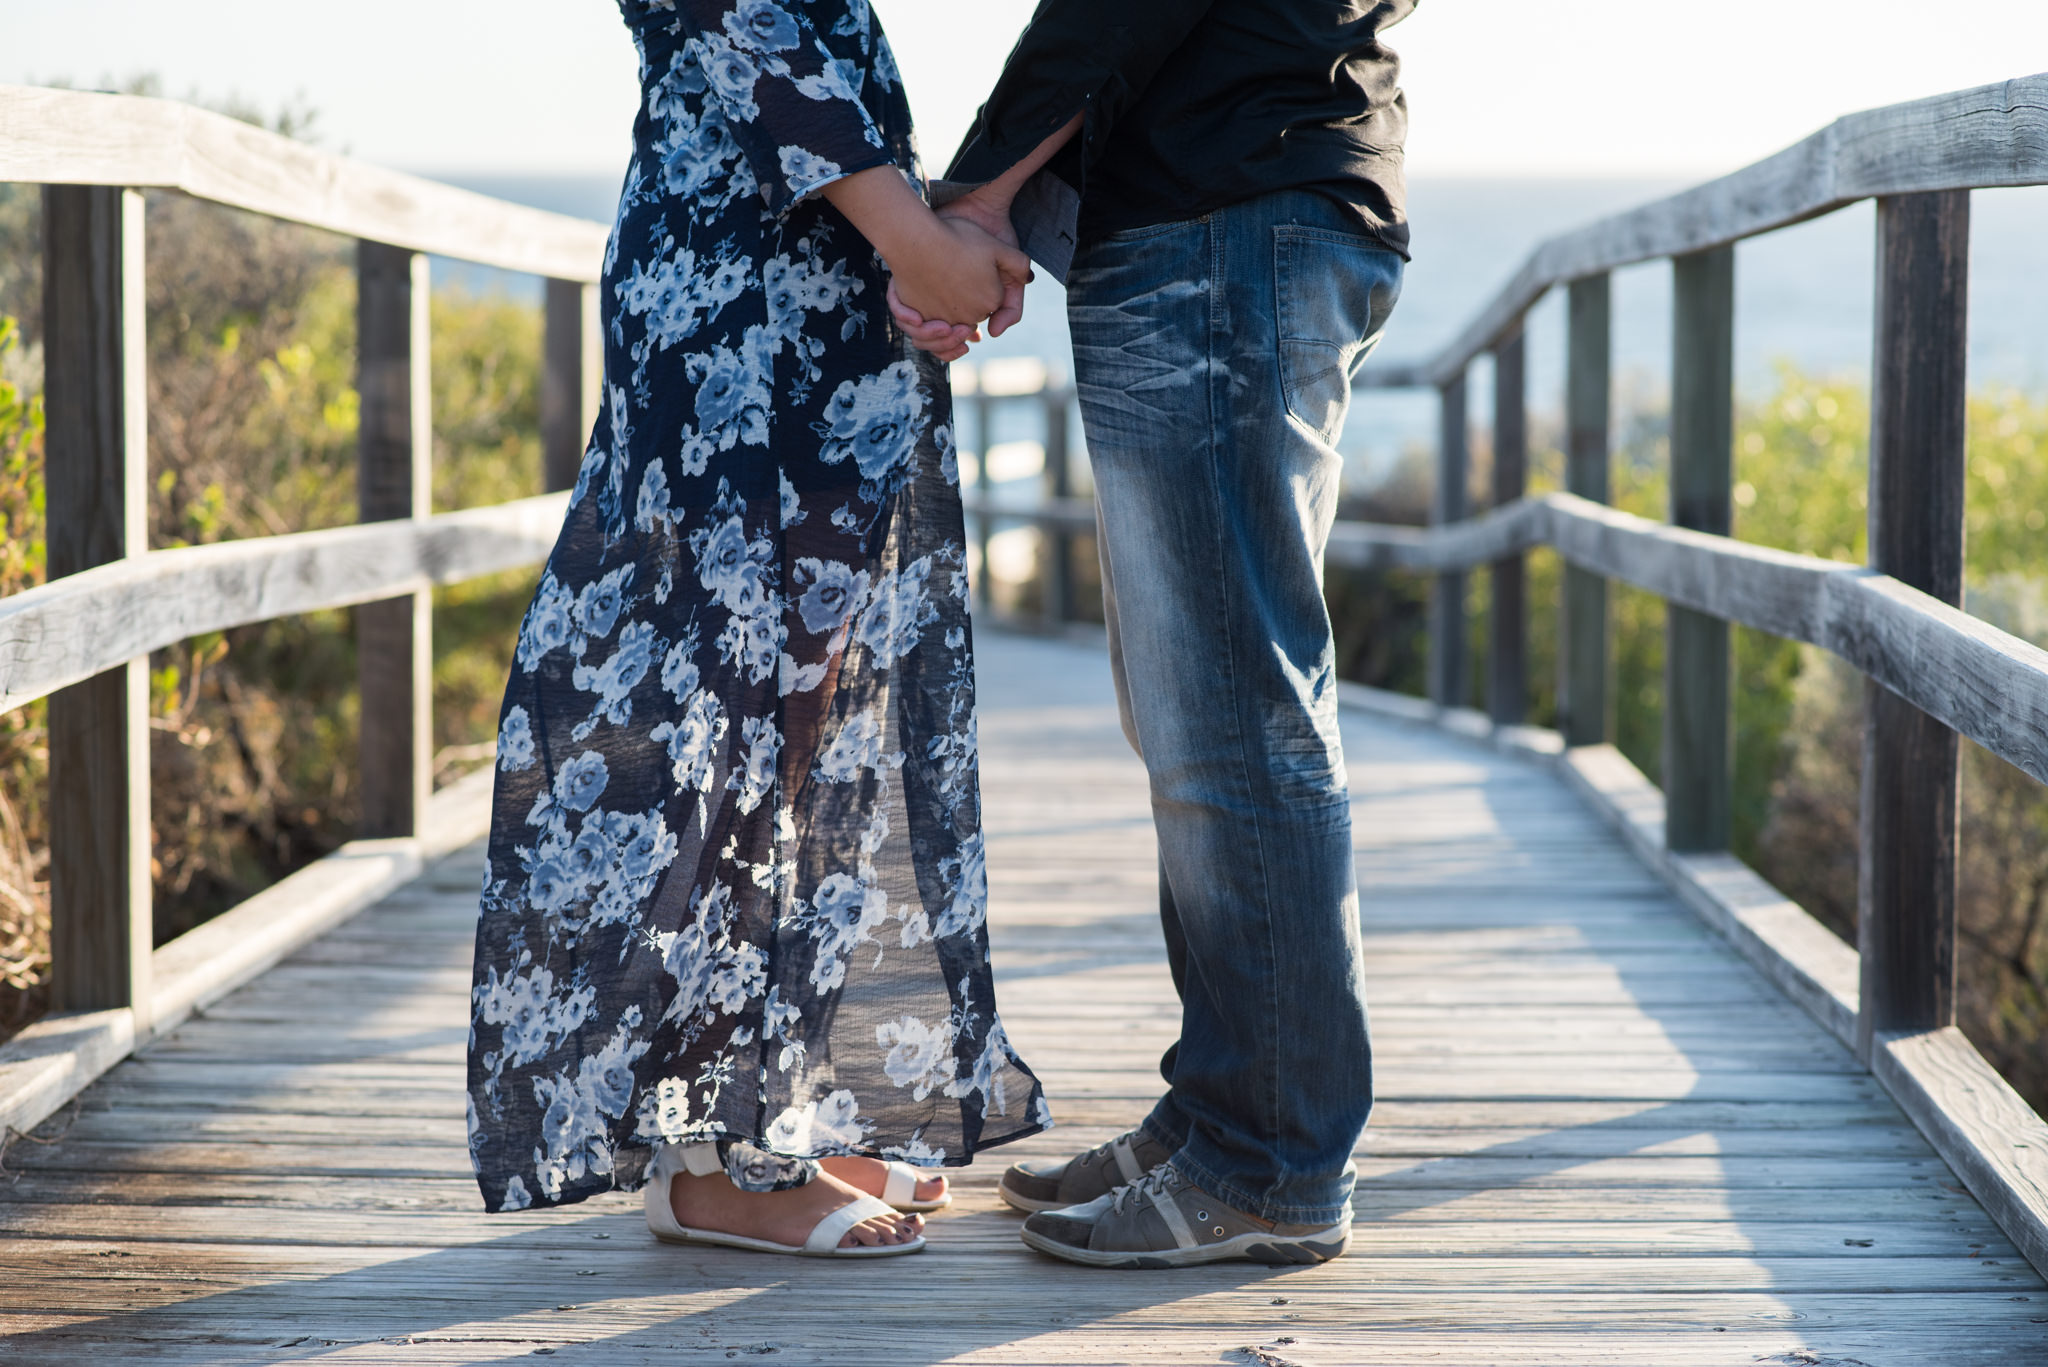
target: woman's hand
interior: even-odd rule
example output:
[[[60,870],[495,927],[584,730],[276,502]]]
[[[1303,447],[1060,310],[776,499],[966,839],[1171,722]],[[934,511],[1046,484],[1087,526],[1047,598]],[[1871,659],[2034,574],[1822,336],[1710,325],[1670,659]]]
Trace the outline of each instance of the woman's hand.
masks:
[[[921,250],[910,251],[890,261],[894,292],[905,307],[927,318],[971,326],[997,313],[1012,295],[1021,300],[1022,287],[1032,278],[1029,260],[1016,246],[1003,242],[964,217],[946,215],[935,220],[939,230]]]
[[[969,344],[983,340],[978,328],[929,317],[905,303],[893,280],[887,296],[892,316],[913,344],[947,362],[966,356]],[[1010,218],[1008,202],[992,192],[994,187],[984,186],[947,204],[937,211],[941,219],[956,219],[979,228],[1013,248],[1019,244]],[[987,334],[996,338],[1023,318],[1024,286],[1032,278],[1028,274],[1021,280],[1006,277],[1002,302],[987,319]]]
[[[1023,286],[1031,279],[1030,261],[1016,246],[1005,219],[1000,225],[1009,241],[975,226],[975,220],[964,214],[935,215],[897,169],[876,166],[828,184],[820,191],[872,244],[890,267],[889,305],[916,344],[949,360],[964,354],[966,341],[979,340],[976,324],[995,313],[1005,328],[1021,314]]]
[[[932,354],[943,363],[955,361],[967,356],[970,343],[977,343],[982,340],[980,331],[974,326],[952,324],[941,320],[928,320],[920,313],[903,304],[893,279],[887,290],[887,305],[899,328],[915,347]]]

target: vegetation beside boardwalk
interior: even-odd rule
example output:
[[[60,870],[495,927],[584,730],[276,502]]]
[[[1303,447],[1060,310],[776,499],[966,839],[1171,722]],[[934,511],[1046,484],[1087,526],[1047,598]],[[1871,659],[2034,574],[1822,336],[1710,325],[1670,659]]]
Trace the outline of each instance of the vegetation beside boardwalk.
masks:
[[[1735,852],[1843,937],[1855,941],[1863,681],[1852,669],[1813,649],[1740,627],[1735,632]],[[1963,801],[1959,909],[1959,1015],[1966,1034],[2037,1109],[2048,1113],[2048,796],[2034,779],[1966,741],[1963,748]],[[1854,383],[1809,376],[1785,365],[1770,395],[1738,412],[1733,530],[1742,541],[1859,563],[1866,553],[1868,395]],[[1968,414],[1967,609],[2022,638],[2048,645],[2048,399],[2002,389],[1974,394]],[[1344,676],[1419,695],[1427,651],[1427,580],[1420,575],[1332,570],[1329,591]],[[1662,768],[1663,600],[1617,585],[1612,590],[1617,746],[1653,780]],[[1658,416],[1637,414],[1615,434],[1614,502],[1627,511],[1659,520],[1668,514],[1666,433]],[[1559,561],[1548,551],[1531,555],[1528,588],[1532,721],[1554,721]],[[1347,500],[1343,518],[1420,525],[1427,520],[1430,464],[1418,455],[1376,492]],[[1484,678],[1486,575],[1471,575],[1471,679]],[[1539,492],[1562,487],[1563,459],[1553,435],[1532,454],[1531,488]],[[1473,506],[1484,507],[1489,454],[1481,434],[1474,453]]]
[[[164,548],[336,526],[356,521],[355,291],[352,242],[169,194],[148,195],[149,545]],[[152,873],[159,944],[223,910],[350,839],[356,816],[356,667],[350,613],[326,612],[211,633],[151,657]],[[443,290],[432,298],[435,508],[441,510],[499,502],[541,492],[538,410],[541,317],[536,303]],[[40,583],[44,572],[37,188],[0,186],[0,596]],[[0,1038],[39,1014],[48,960],[44,706],[39,703],[0,717]],[[434,628],[436,780],[452,778],[487,755],[519,618],[535,575],[521,571],[437,591]]]

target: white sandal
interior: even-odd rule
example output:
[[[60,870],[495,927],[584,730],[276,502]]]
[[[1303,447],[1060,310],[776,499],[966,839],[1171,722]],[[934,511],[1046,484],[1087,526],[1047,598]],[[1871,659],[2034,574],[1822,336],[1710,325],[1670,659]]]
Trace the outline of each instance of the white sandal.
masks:
[[[725,1247],[795,1256],[835,1258],[881,1257],[920,1252],[927,1246],[923,1235],[901,1244],[838,1246],[847,1231],[864,1220],[897,1213],[887,1202],[865,1194],[824,1216],[801,1245],[785,1244],[738,1234],[683,1226],[675,1219],[670,1195],[671,1180],[680,1172],[702,1177],[725,1171],[714,1144],[662,1145],[651,1168],[644,1190],[644,1207],[648,1227],[659,1241]]]
[[[907,1213],[926,1213],[944,1208],[952,1204],[950,1189],[936,1200],[920,1200],[915,1197],[916,1185],[927,1177],[924,1171],[900,1161],[886,1161],[885,1166],[887,1175],[881,1200],[898,1212]]]

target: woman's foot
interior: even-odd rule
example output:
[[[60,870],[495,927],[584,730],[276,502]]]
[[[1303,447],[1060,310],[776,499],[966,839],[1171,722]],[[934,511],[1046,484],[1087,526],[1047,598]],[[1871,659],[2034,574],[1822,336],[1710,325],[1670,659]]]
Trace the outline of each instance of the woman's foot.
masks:
[[[858,1156],[838,1156],[816,1160],[824,1171],[859,1190],[879,1198],[887,1198],[888,1164],[882,1160]],[[948,1181],[943,1175],[918,1179],[910,1198],[920,1203],[941,1203],[949,1193]]]
[[[826,1171],[805,1185],[781,1191],[758,1193],[740,1191],[723,1172],[701,1177],[678,1171],[671,1180],[669,1190],[672,1213],[681,1226],[735,1234],[800,1247],[823,1218],[860,1197],[862,1191]],[[854,1225],[838,1243],[841,1248],[903,1244],[916,1239],[924,1227],[921,1215],[876,1216]]]

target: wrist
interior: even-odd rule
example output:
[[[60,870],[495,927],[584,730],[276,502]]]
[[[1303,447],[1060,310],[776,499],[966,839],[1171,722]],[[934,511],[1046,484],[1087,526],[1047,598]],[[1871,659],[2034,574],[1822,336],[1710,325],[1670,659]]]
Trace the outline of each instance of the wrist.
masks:
[[[1011,199],[1007,196],[990,192],[986,186],[949,202],[940,212],[942,215],[962,218],[997,237],[1006,238],[1011,235]]]
[[[905,215],[889,223],[883,232],[870,235],[870,242],[894,275],[906,264],[928,259],[952,246],[949,231],[937,215],[927,210],[919,213]]]

